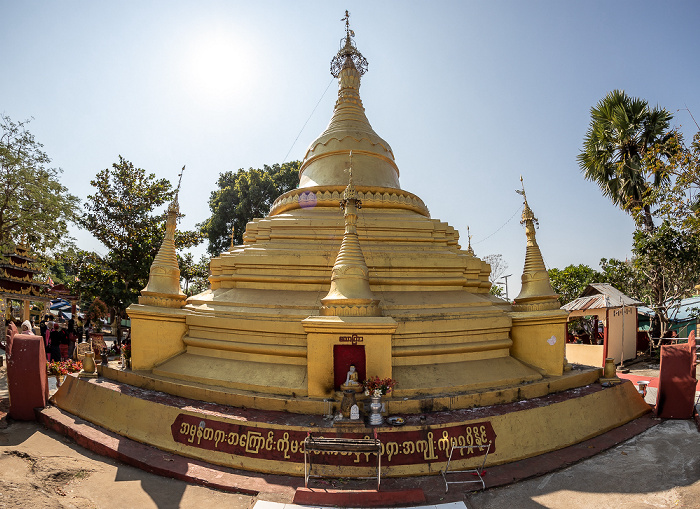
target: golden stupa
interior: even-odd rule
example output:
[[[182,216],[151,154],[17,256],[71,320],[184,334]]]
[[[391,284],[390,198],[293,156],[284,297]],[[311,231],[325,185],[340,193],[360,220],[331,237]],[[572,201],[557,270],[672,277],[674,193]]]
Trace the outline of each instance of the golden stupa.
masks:
[[[538,276],[539,264],[527,264],[523,292],[534,294],[515,301],[519,311],[489,294],[489,265],[459,247],[457,231],[432,217],[419,197],[400,188],[398,170],[391,147],[371,128],[359,94],[361,77],[368,66],[348,33],[331,66],[339,82],[338,98],[328,128],[309,146],[300,169],[299,187],[277,198],[268,217],[248,223],[242,244],[211,261],[211,290],[188,299],[183,309],[182,338],[171,336],[156,347],[149,331],[133,327],[133,369],[151,369],[160,376],[262,393],[324,399],[335,392],[334,367],[344,375],[348,367],[334,357],[333,348],[343,336],[362,335],[362,343],[353,345],[366,364],[358,368],[362,376],[391,377],[398,381],[395,397],[438,394],[506,386],[539,380],[546,375],[562,375],[566,313],[559,310],[545,271]],[[348,182],[351,164],[353,186],[363,205],[356,218],[355,249],[364,255],[366,287],[354,286],[349,295],[340,295],[335,284],[338,270],[333,268],[344,238],[344,220],[337,208]],[[557,337],[557,344],[536,349],[536,354],[517,353],[512,335],[520,313],[545,309],[524,303],[536,298],[550,303],[555,311],[543,314],[538,322],[541,340]],[[133,305],[128,312],[135,321],[148,310]]]
[[[368,63],[356,48],[346,17],[346,34],[330,67],[339,84],[338,97],[328,128],[309,146],[299,172],[299,187],[277,198],[268,216],[248,222],[242,244],[211,260],[210,290],[186,299],[181,293],[173,240],[178,201],[170,209],[167,234],[139,303],[127,309],[132,321],[132,372],[100,365],[100,374],[116,381],[191,399],[174,407],[140,396],[108,393],[109,386],[69,379],[53,400],[62,408],[114,431],[161,448],[231,466],[271,472],[301,474],[304,462],[301,444],[307,432],[320,428],[318,419],[300,426],[301,416],[337,412],[350,364],[355,366],[360,380],[376,376],[397,380],[396,389],[385,401],[387,412],[415,416],[416,422],[399,430],[382,430],[387,444],[386,475],[434,473],[446,462],[447,444],[469,442],[477,431],[494,446],[488,463],[511,461],[568,445],[615,427],[649,410],[630,383],[607,388],[594,385],[602,373],[598,368],[570,369],[565,360],[566,311],[560,310],[536,241],[535,218],[522,189],[526,250],[521,292],[512,304],[490,294],[489,265],[459,245],[458,231],[431,216],[420,197],[400,188],[399,172],[391,146],[372,129],[360,99],[360,82]],[[192,399],[230,406],[214,414],[196,409]],[[368,467],[357,458],[350,473],[365,474]],[[269,412],[281,409],[294,417],[270,417]],[[261,412],[258,416],[236,414],[240,408]],[[476,453],[459,461],[463,467],[475,461]],[[444,410],[434,423],[424,415]],[[530,405],[516,406],[524,400],[534,401]],[[141,422],[125,415],[145,417]]]

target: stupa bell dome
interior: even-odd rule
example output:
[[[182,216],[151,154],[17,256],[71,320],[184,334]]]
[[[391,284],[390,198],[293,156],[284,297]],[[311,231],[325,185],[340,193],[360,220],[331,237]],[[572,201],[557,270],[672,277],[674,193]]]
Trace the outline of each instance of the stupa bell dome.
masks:
[[[349,32],[345,38],[345,43],[333,60],[331,66],[331,73],[338,78],[339,86],[338,97],[330,123],[324,132],[309,145],[300,169],[300,188],[324,186],[344,186],[347,182],[347,154],[352,150],[356,165],[354,176],[356,186],[380,187],[400,189],[398,168],[395,162],[393,151],[387,142],[375,132],[367,119],[359,92],[361,77],[367,69],[367,62],[356,48]]]

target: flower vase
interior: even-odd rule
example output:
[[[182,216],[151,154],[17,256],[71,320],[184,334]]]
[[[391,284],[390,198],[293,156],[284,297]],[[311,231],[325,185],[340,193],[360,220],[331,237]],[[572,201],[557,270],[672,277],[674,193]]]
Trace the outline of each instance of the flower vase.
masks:
[[[370,399],[371,399],[370,408],[369,425],[375,426],[379,426],[383,424],[384,420],[381,414],[382,404],[381,399],[381,395],[377,396],[371,394]]]

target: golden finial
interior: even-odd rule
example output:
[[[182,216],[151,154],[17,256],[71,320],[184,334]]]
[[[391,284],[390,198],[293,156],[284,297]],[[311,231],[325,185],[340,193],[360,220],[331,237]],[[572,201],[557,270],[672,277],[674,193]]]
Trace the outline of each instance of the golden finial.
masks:
[[[525,192],[524,183],[522,175],[520,175],[521,189],[522,190],[516,190],[516,193],[520,194],[524,199],[526,205],[527,203],[526,194]]]
[[[346,67],[353,67],[362,75],[367,71],[368,65],[367,61],[357,49],[352,39],[355,35],[354,31],[349,26],[349,20],[350,14],[346,9],[345,16],[340,20],[345,22],[346,36],[341,41],[341,48],[335,57],[331,60],[331,74],[336,78],[338,78],[342,69]]]
[[[176,189],[176,196],[179,192],[179,190],[181,186],[181,182],[186,166],[184,164],[180,174],[178,174],[179,179],[177,188]]]
[[[231,232],[231,250],[235,249],[234,248],[234,241],[235,231],[235,227],[236,226],[232,225]]]
[[[470,233],[470,228],[471,227],[467,226],[467,232],[468,244],[467,253],[473,256],[474,254],[473,247],[472,249],[471,243],[471,239],[472,237]]]
[[[521,224],[526,224],[527,221],[532,221],[535,226],[539,227],[538,219],[534,215],[528,204],[522,174],[520,177],[521,186],[521,190],[516,190],[516,194],[517,193],[523,196],[524,202],[524,207],[522,217]]]
[[[345,10],[345,15],[341,20],[341,21],[345,21],[346,36],[347,38],[355,36],[354,31],[352,31],[349,27],[349,20],[350,14],[348,10]]]
[[[349,155],[349,182],[346,188],[343,193],[340,203],[341,210],[344,210],[349,200],[354,200],[357,209],[360,209],[362,204],[360,200],[358,199],[353,180],[352,169],[352,150],[350,150]]]
[[[168,210],[177,213],[179,212],[179,205],[178,201],[179,191],[181,186],[182,176],[186,167],[184,165],[182,169],[178,175],[178,179],[179,178],[177,187],[175,191],[175,195],[171,203],[168,208]]]

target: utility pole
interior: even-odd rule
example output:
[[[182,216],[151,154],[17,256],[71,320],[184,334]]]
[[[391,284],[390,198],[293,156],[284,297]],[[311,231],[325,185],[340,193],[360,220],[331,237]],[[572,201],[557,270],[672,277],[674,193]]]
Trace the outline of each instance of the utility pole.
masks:
[[[508,274],[510,275],[503,276],[500,278],[498,279],[502,279],[505,280],[505,284],[506,300],[509,301],[508,292],[508,278],[512,276],[512,274]]]

